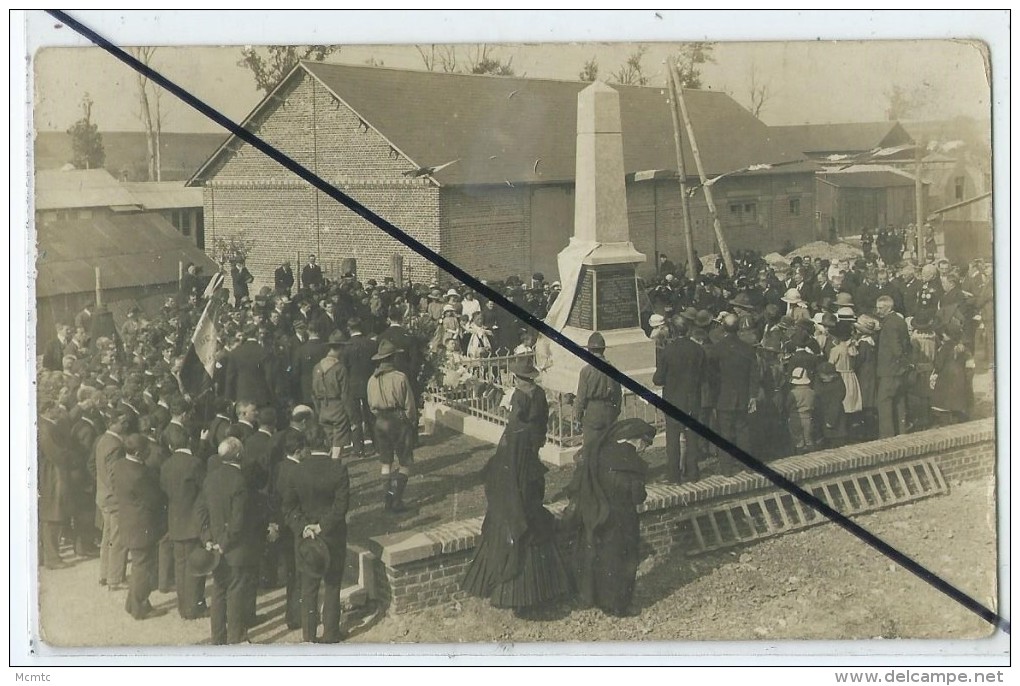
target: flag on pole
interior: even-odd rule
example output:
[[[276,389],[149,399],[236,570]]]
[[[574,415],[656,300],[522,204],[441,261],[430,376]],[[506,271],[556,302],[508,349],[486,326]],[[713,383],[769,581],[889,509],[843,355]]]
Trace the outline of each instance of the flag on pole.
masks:
[[[207,304],[199,320],[184,359],[180,374],[182,390],[193,398],[197,397],[212,386],[215,371],[217,342],[217,329],[216,320],[221,301],[212,298]]]
[[[225,279],[225,274],[221,271],[217,271],[210,279],[203,293],[202,298],[205,299],[209,299],[215,293],[217,289],[221,287]]]

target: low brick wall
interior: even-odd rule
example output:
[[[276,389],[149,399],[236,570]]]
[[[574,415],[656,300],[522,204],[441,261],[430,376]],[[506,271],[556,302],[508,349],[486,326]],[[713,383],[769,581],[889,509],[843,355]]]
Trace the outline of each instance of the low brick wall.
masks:
[[[389,612],[397,614],[415,612],[461,599],[464,595],[459,585],[479,543],[482,517],[441,524],[432,528],[372,538],[372,547],[378,558],[377,585],[380,597],[389,604]],[[995,472],[995,419],[986,419],[938,429],[777,460],[769,465],[778,473],[799,484],[839,474],[928,457],[935,457],[947,482],[982,478]],[[776,488],[761,475],[745,471],[732,477],[712,476],[695,483],[679,485],[656,483],[647,485],[648,498],[640,507],[642,545],[648,553],[660,554],[684,546],[691,534],[684,523],[694,510],[711,509],[736,498],[773,492]],[[557,502],[547,506],[558,516],[567,502]]]

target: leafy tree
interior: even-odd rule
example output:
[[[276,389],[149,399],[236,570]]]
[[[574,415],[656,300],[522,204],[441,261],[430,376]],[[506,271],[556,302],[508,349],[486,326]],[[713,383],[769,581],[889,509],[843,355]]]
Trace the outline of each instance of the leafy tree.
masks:
[[[489,46],[485,44],[481,44],[475,48],[473,54],[469,55],[469,73],[474,74],[487,74],[501,76],[515,76],[515,71],[512,67],[512,57],[504,61],[495,56]]]
[[[648,77],[644,74],[641,62],[644,55],[647,51],[646,46],[639,46],[634,52],[629,55],[624,63],[619,70],[611,75],[611,80],[615,83],[623,85],[634,85],[643,86],[648,84]]]
[[[930,92],[925,84],[909,88],[896,84],[884,93],[887,100],[886,114],[887,120],[894,121],[915,118],[927,107],[930,101]]]
[[[585,62],[581,71],[579,74],[579,78],[581,81],[592,82],[596,80],[598,76],[599,66],[596,58],[593,56],[591,59]]]
[[[91,121],[92,108],[94,103],[87,91],[83,96],[81,102],[83,116],[66,131],[72,139],[72,164],[75,168],[82,169],[102,168],[105,162],[105,151],[98,126]]]
[[[237,64],[250,70],[260,91],[267,95],[301,60],[321,61],[340,50],[340,45],[313,45],[311,46],[268,46],[264,48],[245,47],[242,51],[242,56]]]
[[[715,44],[707,42],[692,42],[683,44],[675,57],[676,64],[679,72],[679,84],[682,89],[700,89],[704,87],[700,70],[700,65],[710,62],[715,63],[713,53]]]

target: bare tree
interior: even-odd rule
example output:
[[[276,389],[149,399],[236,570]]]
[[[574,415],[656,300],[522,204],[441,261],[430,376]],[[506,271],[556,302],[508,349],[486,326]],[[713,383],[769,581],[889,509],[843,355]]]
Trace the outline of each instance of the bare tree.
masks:
[[[647,51],[646,46],[639,46],[636,50],[629,55],[619,70],[611,75],[611,80],[615,83],[623,85],[636,85],[643,86],[648,84],[648,77],[644,74],[641,62],[644,55]]]
[[[581,71],[579,74],[579,78],[581,81],[592,82],[596,80],[598,76],[599,67],[596,57],[593,56],[591,59],[585,62]]]
[[[679,75],[680,87],[686,89],[698,89],[703,88],[703,84],[700,65],[710,62],[715,62],[713,54],[715,44],[707,42],[692,42],[683,44],[676,55],[676,63]]]
[[[458,59],[456,50],[456,46],[439,46],[437,54],[439,65],[443,72],[448,73],[454,73],[458,71]]]
[[[750,104],[749,109],[756,118],[760,118],[761,113],[774,95],[772,90],[770,81],[762,79],[758,72],[756,65],[752,63],[749,72],[749,100]]]
[[[419,45],[414,45],[423,62],[424,66],[427,71],[434,71],[437,63],[437,47],[434,43],[427,46]]]
[[[152,82],[142,72],[136,72],[140,110],[139,116],[145,128],[147,149],[148,175],[148,181],[161,181],[161,132],[163,120],[163,113],[161,108],[162,98],[162,89]],[[131,48],[131,52],[143,65],[149,66],[156,51],[156,46]]]

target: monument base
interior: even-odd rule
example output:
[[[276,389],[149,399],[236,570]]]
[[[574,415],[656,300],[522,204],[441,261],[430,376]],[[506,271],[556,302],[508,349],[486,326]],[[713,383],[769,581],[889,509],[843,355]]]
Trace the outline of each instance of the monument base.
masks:
[[[650,387],[656,364],[654,344],[639,327],[601,331],[606,343],[606,358],[614,366],[622,372],[644,385]],[[579,375],[586,363],[576,356],[555,343],[551,343],[549,364],[548,368],[543,370],[539,382],[544,388],[563,393],[576,393]],[[582,347],[587,344],[591,331],[567,325],[561,333]]]

